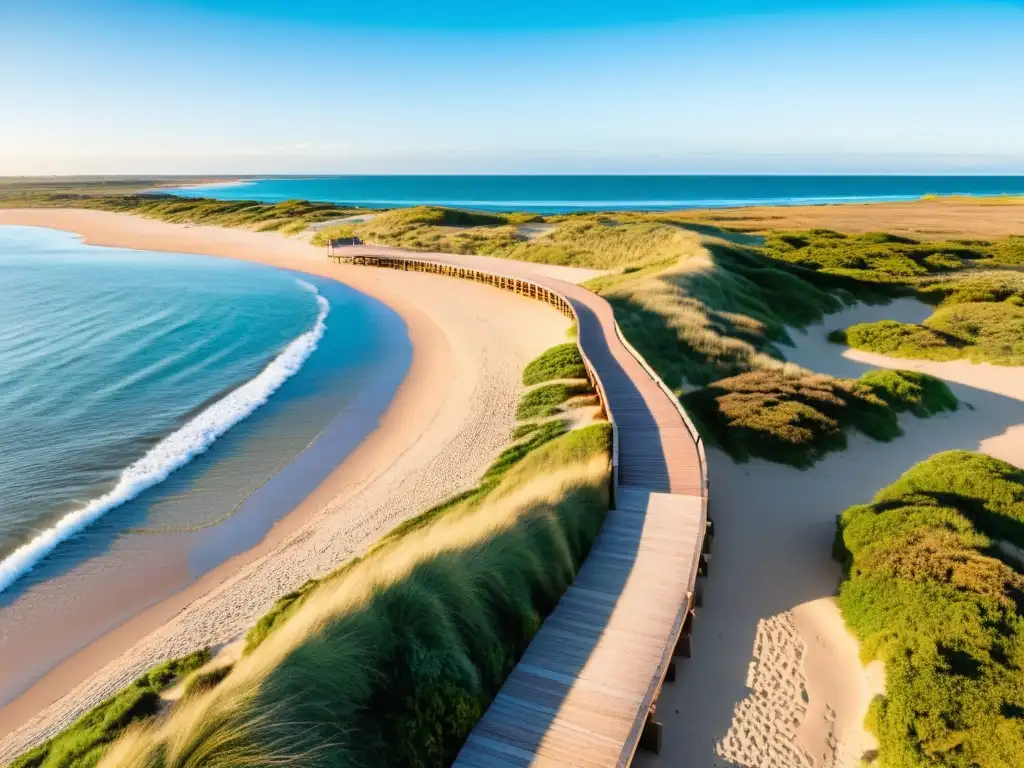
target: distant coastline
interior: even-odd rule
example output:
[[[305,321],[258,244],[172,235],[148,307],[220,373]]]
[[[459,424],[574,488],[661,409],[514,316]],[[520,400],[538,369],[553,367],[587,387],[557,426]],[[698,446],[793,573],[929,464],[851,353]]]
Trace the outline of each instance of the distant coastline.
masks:
[[[161,187],[160,191],[187,197],[210,197],[222,200],[254,200],[271,203],[295,199],[371,208],[409,207],[423,204],[488,211],[523,211],[552,214],[592,211],[711,209],[751,206],[799,206],[912,201],[931,196],[997,197],[1003,195],[1024,196],[1024,176],[866,176],[676,175],[536,175],[522,176],[500,175],[452,176],[422,175],[353,175],[240,178],[180,186]]]

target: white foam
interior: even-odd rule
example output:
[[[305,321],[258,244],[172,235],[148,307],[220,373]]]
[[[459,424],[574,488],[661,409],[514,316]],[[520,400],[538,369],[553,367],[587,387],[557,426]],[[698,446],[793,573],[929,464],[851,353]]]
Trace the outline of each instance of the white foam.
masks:
[[[204,410],[180,429],[166,437],[143,456],[124,470],[113,489],[60,519],[54,526],[43,531],[0,562],[0,593],[33,568],[62,542],[82,531],[109,511],[132,499],[145,490],[161,482],[196,456],[204,452],[221,436],[264,404],[281,385],[298,371],[313,352],[326,331],[325,320],[330,310],[330,303],[311,285],[299,280],[302,286],[315,294],[319,310],[318,316],[312,328],[295,339],[255,377]]]

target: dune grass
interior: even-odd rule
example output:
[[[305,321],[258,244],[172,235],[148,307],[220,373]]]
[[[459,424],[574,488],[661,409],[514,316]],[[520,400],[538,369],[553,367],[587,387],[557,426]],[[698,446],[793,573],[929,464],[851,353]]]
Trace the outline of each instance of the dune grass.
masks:
[[[530,386],[558,379],[584,379],[587,375],[586,369],[578,347],[575,342],[569,342],[552,347],[528,365],[524,371],[522,381],[525,386]]]
[[[258,231],[278,231],[284,234],[297,234],[313,224],[357,213],[360,209],[327,203],[316,203],[299,200],[290,200],[275,204],[250,201],[224,201],[205,198],[184,198],[163,194],[90,195],[71,192],[39,194],[17,197],[0,195],[0,207],[73,207],[132,214],[174,223],[248,228]]]
[[[830,340],[864,350],[905,358],[944,361],[959,359],[1003,365],[1024,365],[1024,308],[1013,301],[996,303],[970,303],[939,307],[923,324],[910,324],[887,320],[853,325],[845,330],[831,333]]]
[[[596,535],[606,509],[610,432],[605,423],[568,433],[537,448],[508,470],[482,502],[453,505],[446,513],[365,557],[338,577],[325,580],[210,692],[182,702],[165,720],[127,736],[107,754],[103,766],[234,766],[238,765],[365,766],[438,766],[448,764],[540,624],[572,579]]]
[[[356,227],[356,233],[368,241],[420,250],[483,255],[533,262],[604,269],[632,268],[653,263],[670,263],[692,250],[693,240],[689,233],[672,223],[635,217],[598,214],[580,214],[569,216],[544,217],[528,214],[480,214],[428,206],[383,212],[370,221]],[[520,224],[541,221],[554,225],[553,230],[541,238],[534,239],[519,230]]]
[[[721,380],[686,395],[682,401],[704,437],[715,443],[737,460],[744,461],[756,457],[807,469],[828,453],[845,449],[849,430],[854,429],[874,439],[887,442],[902,434],[896,414],[906,410],[922,417],[957,408],[957,400],[944,382],[926,375],[907,371],[871,371],[859,380],[839,379],[820,374],[770,370],[749,372]]]
[[[543,385],[527,391],[522,397],[516,411],[516,417],[519,421],[536,418],[541,418],[557,414],[562,406],[571,398],[577,395],[586,394],[591,391],[589,385],[579,384],[554,383]]]
[[[152,668],[119,693],[103,702],[79,718],[59,734],[17,758],[10,764],[10,768],[91,768],[97,764],[108,747],[131,726],[153,717],[161,706],[160,693],[208,662],[210,658],[209,650],[205,649],[181,658],[165,662]]]
[[[694,254],[671,267],[605,288],[601,292],[612,305],[624,334],[673,390],[681,391],[685,384],[698,385],[753,370],[773,370],[786,367],[782,347],[792,343],[786,327],[802,327],[842,308],[851,296],[840,289],[830,292],[810,281],[814,274],[771,263],[755,251],[722,243],[708,243],[701,247],[698,239]]]
[[[1024,472],[1004,462],[976,453],[954,451],[936,455],[912,468],[895,483],[879,492],[870,504],[851,507],[839,518],[835,554],[847,572],[837,600],[847,623],[860,640],[863,660],[882,659],[886,670],[886,693],[872,703],[866,724],[879,740],[879,763],[887,768],[1009,768],[1020,765],[1024,742],[1024,576],[1003,560],[997,544],[1002,540],[1024,548]]]

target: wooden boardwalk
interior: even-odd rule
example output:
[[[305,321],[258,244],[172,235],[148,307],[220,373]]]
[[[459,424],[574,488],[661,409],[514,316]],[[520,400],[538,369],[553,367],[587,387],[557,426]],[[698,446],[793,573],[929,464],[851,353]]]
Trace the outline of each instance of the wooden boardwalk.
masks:
[[[628,765],[640,744],[656,749],[661,737],[655,714],[656,699],[677,654],[687,656],[695,603],[695,585],[708,543],[706,462],[699,437],[672,393],[621,335],[609,303],[590,291],[552,276],[536,265],[474,256],[426,253],[370,246],[337,249],[335,259],[386,267],[431,272],[484,282],[546,301],[577,320],[579,345],[613,428],[612,493],[614,501],[595,544],[572,585],[546,620],[481,720],[476,725],[454,764],[463,768],[530,766],[570,766],[581,768]]]

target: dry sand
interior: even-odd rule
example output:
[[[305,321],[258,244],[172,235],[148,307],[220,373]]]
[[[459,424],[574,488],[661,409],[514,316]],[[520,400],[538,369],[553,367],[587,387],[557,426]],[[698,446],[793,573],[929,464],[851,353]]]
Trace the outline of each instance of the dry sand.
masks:
[[[927,419],[902,418],[905,435],[886,445],[853,433],[847,451],[829,456],[805,472],[759,460],[739,465],[718,451],[709,451],[710,510],[716,525],[715,549],[703,602],[694,626],[693,658],[679,664],[677,682],[665,686],[657,713],[665,728],[662,755],[641,754],[634,763],[639,768],[658,766],[773,768],[854,767],[875,745],[862,726],[871,697],[885,688],[881,664],[860,665],[856,640],[847,632],[833,598],[841,573],[830,555],[836,516],[849,505],[866,501],[916,463],[940,451],[956,449],[979,450],[1024,467],[1024,368],[901,360],[844,348],[827,342],[826,332],[858,322],[887,318],[919,323],[933,309],[908,299],[885,306],[857,306],[827,318],[824,324],[793,334],[798,345],[786,357],[811,370],[854,378],[875,367],[916,369],[945,379],[968,409]]]
[[[239,258],[335,278],[388,304],[404,319],[414,348],[410,371],[377,429],[296,510],[280,521],[258,546],[216,568],[186,590],[140,614],[59,664],[35,685],[0,711],[0,762],[62,727],[156,662],[208,645],[218,646],[235,639],[282,594],[337,566],[398,522],[471,485],[494,456],[507,444],[521,387],[518,379],[526,362],[548,346],[564,341],[568,320],[548,306],[482,285],[431,275],[335,265],[326,261],[322,250],[282,236],[210,227],[182,226],[104,212],[71,210],[0,210],[0,224],[48,226],[82,234],[92,244]]]

